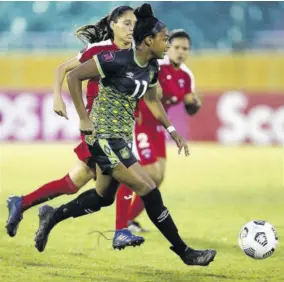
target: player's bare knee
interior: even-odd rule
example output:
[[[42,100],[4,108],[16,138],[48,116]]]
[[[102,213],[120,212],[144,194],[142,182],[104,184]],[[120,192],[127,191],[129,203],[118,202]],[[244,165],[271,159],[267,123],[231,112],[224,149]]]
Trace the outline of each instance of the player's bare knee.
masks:
[[[159,176],[157,183],[158,183],[157,186],[160,187],[164,180],[164,174],[162,173],[160,173]]]
[[[148,181],[144,180],[146,181],[141,181],[136,183],[133,187],[133,189],[138,196],[143,196],[147,194],[153,190],[156,186],[154,182],[155,181]]]
[[[161,172],[159,170],[155,169],[151,170],[152,169],[148,169],[147,171],[150,177],[154,182],[156,187],[159,187],[163,180],[163,176]]]
[[[163,180],[162,175],[160,174],[155,174],[157,175],[153,175],[152,178],[158,188],[160,186]]]

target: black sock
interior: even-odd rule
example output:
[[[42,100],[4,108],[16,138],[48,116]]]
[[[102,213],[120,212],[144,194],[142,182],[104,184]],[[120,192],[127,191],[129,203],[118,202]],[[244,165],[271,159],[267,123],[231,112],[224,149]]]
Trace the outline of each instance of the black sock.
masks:
[[[146,211],[149,217],[154,224],[166,238],[173,246],[179,255],[181,255],[186,251],[187,245],[183,241],[179,235],[178,230],[167,209],[163,204],[162,198],[159,189],[155,188],[155,189],[145,196],[140,197],[144,203]]]
[[[75,199],[64,205],[63,205],[56,209],[51,222],[51,228],[58,223],[62,221],[71,217],[75,218],[99,211],[102,207],[106,207],[112,205],[115,200],[115,196],[120,183],[113,178],[106,192],[104,197],[100,196],[95,189],[91,189],[85,192],[80,195]]]
[[[91,189],[79,195],[76,199],[75,199],[66,204],[63,205],[56,209],[52,219],[53,219],[54,225],[62,221],[71,217],[75,217],[74,218],[86,215],[100,210],[103,205],[104,207],[104,199],[99,195],[98,194],[95,189]]]

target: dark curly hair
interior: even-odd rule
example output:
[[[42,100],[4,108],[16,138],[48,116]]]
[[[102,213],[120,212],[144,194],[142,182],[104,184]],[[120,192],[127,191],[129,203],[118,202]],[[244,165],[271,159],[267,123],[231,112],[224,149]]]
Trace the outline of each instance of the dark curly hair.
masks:
[[[154,16],[151,5],[149,4],[143,4],[143,5],[135,9],[134,13],[137,17],[137,21],[134,28],[133,36],[136,46],[140,45],[147,36],[154,36],[162,30],[166,26],[160,20],[155,17]]]

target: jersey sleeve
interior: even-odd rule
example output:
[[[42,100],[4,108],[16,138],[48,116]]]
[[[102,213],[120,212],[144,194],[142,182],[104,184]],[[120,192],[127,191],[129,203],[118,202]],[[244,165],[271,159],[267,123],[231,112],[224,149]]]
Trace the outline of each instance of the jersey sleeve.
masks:
[[[154,72],[152,79],[149,84],[149,88],[152,88],[156,86],[158,81],[159,77],[160,66],[159,66],[158,62],[157,62],[154,67],[153,70],[154,68],[153,72]]]
[[[84,53],[88,50],[88,46],[86,46],[78,52],[77,57],[78,61],[81,62],[81,59]]]
[[[120,62],[119,56],[116,55],[116,52],[109,51],[105,51],[103,52],[102,52],[97,55],[93,56],[94,61],[95,60],[98,70],[100,74],[101,78],[104,78],[120,71],[122,66]]]
[[[184,66],[182,66],[182,69],[185,73],[185,93],[190,93],[195,92],[195,79],[193,74],[191,70]]]
[[[98,54],[103,51],[103,48],[100,46],[95,46],[97,47],[93,47],[89,48],[87,47],[82,50],[79,52],[77,57],[80,62],[83,63],[93,58],[93,56]]]

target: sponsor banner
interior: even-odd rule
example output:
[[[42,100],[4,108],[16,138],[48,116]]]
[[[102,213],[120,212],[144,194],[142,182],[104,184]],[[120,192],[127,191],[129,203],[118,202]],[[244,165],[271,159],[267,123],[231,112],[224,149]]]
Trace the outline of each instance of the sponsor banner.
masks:
[[[53,97],[51,93],[16,92],[0,92],[0,141],[48,141],[71,140],[69,141],[79,140],[79,121],[74,107],[69,96],[65,95],[64,100],[66,103],[69,120],[58,116],[53,111]]]
[[[248,93],[237,91],[230,91],[222,93],[204,93],[204,105],[197,115],[193,117],[188,117],[182,104],[171,108],[169,112],[170,118],[182,136],[190,140],[197,141],[216,141],[222,144],[231,145],[237,145],[247,143],[258,145],[284,144],[284,93]],[[79,120],[72,102],[70,96],[66,95],[63,97],[66,103],[69,120],[63,118],[56,115],[53,111],[53,98],[51,93],[37,93],[25,91],[19,92],[8,91],[6,92],[0,92],[0,141],[21,141],[25,142],[36,141],[75,141],[80,140],[79,129]]]
[[[284,93],[247,93],[239,91],[228,91],[228,92],[212,95],[205,96],[204,105],[196,117],[188,119],[188,132],[187,136],[192,140],[201,141],[217,141],[222,144],[229,145],[237,145],[247,143],[258,145],[263,145],[284,144]]]

